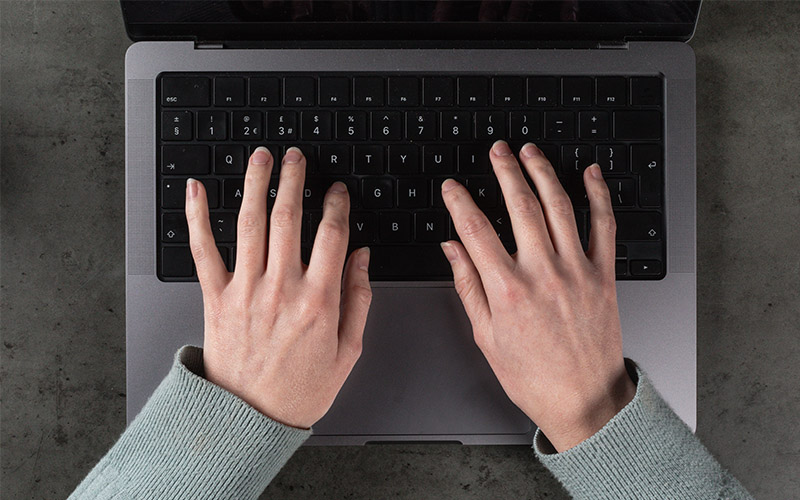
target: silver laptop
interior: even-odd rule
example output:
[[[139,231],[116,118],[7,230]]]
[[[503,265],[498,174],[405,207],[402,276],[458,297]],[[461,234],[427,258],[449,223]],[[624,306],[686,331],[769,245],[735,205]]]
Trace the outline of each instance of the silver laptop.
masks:
[[[405,441],[449,441],[467,444],[530,444],[536,426],[509,401],[477,347],[438,242],[456,236],[438,193],[442,180],[451,176],[464,181],[510,251],[515,251],[503,200],[488,161],[488,148],[497,138],[507,139],[516,152],[527,140],[538,144],[553,163],[574,204],[578,229],[585,245],[591,219],[579,175],[594,160],[601,164],[611,191],[618,223],[617,282],[625,355],[640,363],[671,407],[694,429],[696,412],[695,58],[686,42],[694,32],[700,1],[400,1],[141,1],[121,1],[127,32],[134,42],[126,54],[126,204],[127,418],[132,421],[169,369],[175,351],[184,344],[203,345],[203,299],[189,250],[183,203],[185,180],[189,175],[205,182],[219,249],[230,270],[235,269],[235,228],[247,156],[257,146],[266,145],[278,159],[289,145],[299,145],[310,159],[305,198],[304,259],[308,256],[325,188],[336,179],[347,182],[352,198],[351,247],[371,246],[374,295],[361,357],[328,414],[314,426],[310,446]]]

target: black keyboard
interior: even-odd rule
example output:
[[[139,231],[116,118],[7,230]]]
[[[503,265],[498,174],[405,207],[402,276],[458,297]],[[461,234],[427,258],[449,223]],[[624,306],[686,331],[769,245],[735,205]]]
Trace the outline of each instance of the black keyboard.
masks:
[[[449,263],[444,258],[438,242],[458,238],[442,199],[440,185],[449,176],[463,182],[491,221],[510,253],[516,249],[503,198],[489,161],[489,148],[496,139],[506,139],[516,154],[528,140],[537,144],[551,161],[574,204],[576,221],[582,243],[587,246],[590,218],[581,172],[593,162],[599,162],[609,187],[617,221],[617,279],[662,279],[666,271],[663,197],[663,80],[654,76],[492,76],[380,74],[244,74],[166,73],[157,78],[157,184],[158,278],[164,281],[197,281],[190,250],[184,208],[186,177],[202,180],[208,193],[212,229],[223,259],[232,271],[236,260],[236,223],[249,155],[257,146],[268,146],[276,160],[267,204],[269,210],[276,194],[281,157],[289,146],[297,146],[306,154],[308,169],[303,203],[302,258],[308,261],[326,190],[336,179],[346,183],[351,196],[350,250],[366,245],[371,247],[370,275],[373,280],[423,281],[452,279]]]

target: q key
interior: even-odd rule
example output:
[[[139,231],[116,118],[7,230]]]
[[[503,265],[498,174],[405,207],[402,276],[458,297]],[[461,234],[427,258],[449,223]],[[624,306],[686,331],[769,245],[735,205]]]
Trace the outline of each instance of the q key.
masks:
[[[215,174],[236,174],[240,175],[244,173],[244,147],[240,145],[220,145],[215,147],[214,162],[214,170]]]

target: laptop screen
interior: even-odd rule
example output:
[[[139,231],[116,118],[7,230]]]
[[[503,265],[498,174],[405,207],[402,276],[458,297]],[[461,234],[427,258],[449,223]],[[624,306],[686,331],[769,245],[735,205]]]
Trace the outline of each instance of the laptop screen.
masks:
[[[545,40],[560,41],[581,40],[688,39],[692,34],[701,1],[676,0],[335,0],[120,0],[129,36],[134,40],[152,40],[189,39],[199,41],[264,40]]]

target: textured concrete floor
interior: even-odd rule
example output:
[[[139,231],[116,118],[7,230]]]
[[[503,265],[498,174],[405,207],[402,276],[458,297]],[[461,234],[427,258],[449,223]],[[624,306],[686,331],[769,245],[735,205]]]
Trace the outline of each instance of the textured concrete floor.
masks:
[[[123,58],[127,42],[117,2],[0,2],[2,113],[2,230],[1,236],[2,336],[0,375],[2,389],[0,490],[3,498],[65,498],[124,429],[124,265]],[[758,498],[798,498],[800,494],[800,276],[800,171],[796,164],[800,150],[800,2],[706,2],[694,41],[698,64],[698,377],[699,385],[698,436]],[[566,498],[564,493],[526,447],[469,447],[442,445],[398,445],[381,447],[300,449],[270,486],[264,498]]]

